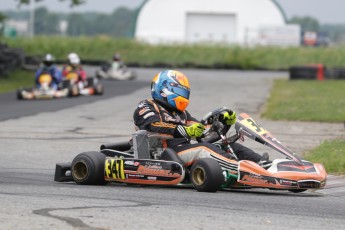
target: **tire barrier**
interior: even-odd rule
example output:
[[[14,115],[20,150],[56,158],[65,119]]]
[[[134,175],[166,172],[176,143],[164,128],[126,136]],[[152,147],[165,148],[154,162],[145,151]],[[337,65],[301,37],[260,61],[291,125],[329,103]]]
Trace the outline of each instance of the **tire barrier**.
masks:
[[[315,64],[317,65],[299,66],[294,66],[289,69],[290,80],[302,79],[315,80],[324,80],[324,66],[321,64]]]
[[[345,79],[345,68],[334,68],[328,69],[328,67],[325,71],[325,78],[329,79],[333,79],[337,80],[341,79]]]
[[[24,53],[22,49],[14,48],[10,48],[5,44],[0,43],[0,78],[4,77],[8,77],[9,74],[13,71],[20,68],[24,65],[25,60],[25,56]]]
[[[289,72],[290,80],[296,80],[300,79],[309,80],[318,80],[331,79],[335,79],[339,80],[341,79],[345,79],[345,68],[326,68],[324,65],[320,64],[316,64],[314,65],[300,66],[296,66],[290,67]]]

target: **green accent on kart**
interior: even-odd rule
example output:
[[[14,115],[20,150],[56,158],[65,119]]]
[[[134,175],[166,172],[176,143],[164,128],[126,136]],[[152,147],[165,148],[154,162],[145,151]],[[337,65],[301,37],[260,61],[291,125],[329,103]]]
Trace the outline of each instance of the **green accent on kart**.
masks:
[[[229,173],[229,171],[224,171],[225,175],[224,174],[225,178],[226,183],[225,181],[225,183],[221,185],[221,188],[228,188],[233,185],[237,182],[238,176],[233,174]]]

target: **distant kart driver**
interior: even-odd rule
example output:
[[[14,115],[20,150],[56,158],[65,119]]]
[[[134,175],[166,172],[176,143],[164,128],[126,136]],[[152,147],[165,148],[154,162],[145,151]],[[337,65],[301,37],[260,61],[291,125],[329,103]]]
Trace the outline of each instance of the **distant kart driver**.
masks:
[[[47,77],[51,78],[51,81],[49,87],[50,87],[54,89],[58,89],[59,83],[61,82],[62,78],[62,74],[61,72],[54,64],[55,59],[54,58],[51,54],[46,54],[44,58],[43,59],[41,67],[36,71],[35,76],[35,83],[37,88],[40,88],[41,86],[41,77],[46,77],[42,75],[50,75]]]
[[[139,129],[172,136],[174,138],[167,140],[167,146],[175,151],[179,157],[186,166],[192,165],[197,159],[207,157],[215,159],[222,165],[226,165],[231,168],[236,166],[233,162],[234,158],[230,154],[210,143],[203,142],[199,143],[190,143],[191,138],[201,137],[205,129],[204,125],[190,114],[186,109],[189,103],[190,91],[190,85],[187,77],[181,72],[174,70],[167,70],[157,74],[153,79],[151,85],[151,90],[152,100],[148,99],[140,101],[133,115],[135,124]],[[262,156],[256,153],[250,149],[238,143],[232,143],[231,145],[239,160],[250,160],[259,163],[263,160],[268,160],[266,155]],[[221,119],[228,125],[233,125],[236,121],[236,113],[232,111],[230,112],[224,112]]]
[[[63,72],[62,72],[64,79],[72,80],[76,81],[79,87],[79,88],[83,88],[86,84],[86,81],[87,77],[86,73],[83,69],[81,65],[81,62],[79,56],[75,53],[70,53],[68,56],[68,64],[63,67]]]

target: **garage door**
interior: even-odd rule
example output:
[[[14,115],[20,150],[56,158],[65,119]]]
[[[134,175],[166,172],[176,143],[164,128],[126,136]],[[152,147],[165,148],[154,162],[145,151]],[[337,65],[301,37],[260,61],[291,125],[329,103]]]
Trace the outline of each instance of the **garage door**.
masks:
[[[235,43],[236,41],[236,16],[232,14],[213,14],[191,13],[187,13],[186,22],[186,38],[187,42],[191,43],[202,42],[212,42]]]

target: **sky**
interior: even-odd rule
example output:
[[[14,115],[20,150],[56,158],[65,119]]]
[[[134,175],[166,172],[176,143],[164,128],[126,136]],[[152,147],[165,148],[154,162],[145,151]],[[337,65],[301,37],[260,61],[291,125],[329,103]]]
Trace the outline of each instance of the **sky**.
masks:
[[[328,23],[335,24],[333,23],[345,24],[345,16],[344,12],[345,6],[345,0],[276,0],[280,5],[284,11],[288,19],[294,16],[310,16],[317,19],[322,24]],[[40,3],[36,3],[36,7],[45,6],[51,11],[65,12],[66,13],[73,12],[94,11],[107,13],[111,13],[115,9],[122,6],[133,9],[139,6],[144,0],[86,0],[86,3],[80,6],[71,9],[69,6],[69,0],[61,2],[57,0],[44,0]],[[12,9],[13,10],[17,9],[17,0],[0,0],[0,11]],[[30,6],[23,6],[19,9],[28,10]]]

